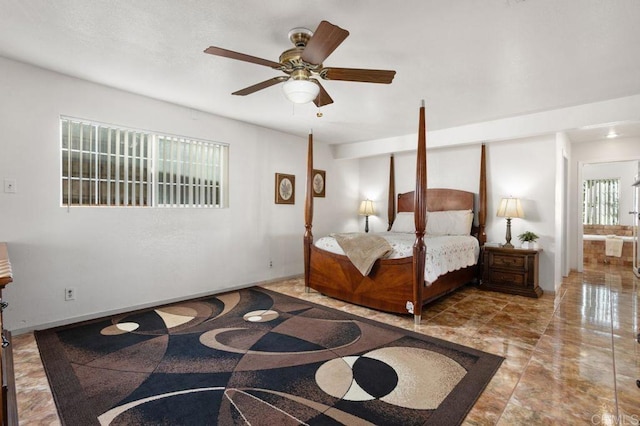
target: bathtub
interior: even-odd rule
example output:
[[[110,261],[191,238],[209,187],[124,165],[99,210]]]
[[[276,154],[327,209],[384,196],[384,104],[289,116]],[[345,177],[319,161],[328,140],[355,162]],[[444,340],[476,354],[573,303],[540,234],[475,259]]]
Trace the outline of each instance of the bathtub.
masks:
[[[634,238],[631,236],[617,236],[623,241],[622,248],[622,252],[620,257],[606,255],[606,241],[607,235],[585,234],[583,237],[583,260],[585,264],[607,264],[623,266],[631,266],[633,262],[633,244]]]
[[[606,235],[585,234],[584,236],[583,234],[583,240],[586,241],[605,241],[607,237],[607,235]],[[624,242],[631,242],[635,239],[634,238],[633,236],[618,236],[616,237],[621,238]]]

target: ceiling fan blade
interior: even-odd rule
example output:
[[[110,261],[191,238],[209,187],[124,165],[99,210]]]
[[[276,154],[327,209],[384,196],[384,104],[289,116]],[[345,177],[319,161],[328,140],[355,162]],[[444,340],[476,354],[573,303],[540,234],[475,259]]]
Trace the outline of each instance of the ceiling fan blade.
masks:
[[[330,80],[335,80],[376,83],[390,84],[395,76],[396,71],[390,70],[355,69],[353,68],[325,68],[320,71],[320,75],[323,79]]]
[[[280,63],[271,61],[264,59],[241,53],[217,47],[212,46],[203,51],[206,53],[218,56],[239,60],[256,64],[270,67],[275,69],[279,69],[284,66]]]
[[[276,77],[256,84],[237,91],[231,94],[234,95],[245,96],[274,85],[288,80],[288,76],[279,76],[281,77]]]
[[[325,105],[327,105],[333,103],[333,100],[318,80],[314,79],[310,79],[313,80],[319,86],[320,90],[318,95],[314,101],[314,104],[319,108]]]
[[[326,21],[322,21],[306,45],[300,58],[307,63],[317,65],[322,63],[348,36],[349,32]]]

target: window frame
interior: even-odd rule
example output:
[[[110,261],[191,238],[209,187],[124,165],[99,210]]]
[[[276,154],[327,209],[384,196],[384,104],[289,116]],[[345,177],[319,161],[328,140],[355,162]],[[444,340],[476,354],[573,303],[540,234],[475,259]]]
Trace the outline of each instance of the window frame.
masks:
[[[620,178],[597,178],[595,179],[584,179],[582,187],[582,221],[583,225],[597,225],[608,226],[620,224]],[[600,189],[600,186],[608,186],[609,188]],[[588,199],[587,192],[591,193]]]
[[[59,182],[60,206],[68,208],[72,207],[180,208],[206,208],[221,209],[228,208],[229,166],[229,144],[220,142],[133,128],[63,115],[59,115]],[[170,198],[168,203],[159,196],[162,185],[159,175],[160,171],[159,146],[161,140],[169,140],[191,153],[195,149],[210,156],[206,158],[190,156],[187,163],[189,174],[172,176],[173,184],[179,182],[180,190],[188,193],[188,197]],[[84,149],[82,129],[90,130],[88,151]],[[121,144],[128,150],[130,141],[134,141],[132,154],[121,154]],[[75,136],[69,132],[75,123],[80,128],[80,134]],[[88,203],[83,200],[85,187],[89,188]],[[83,168],[86,163],[92,166],[87,177]],[[108,133],[105,152],[104,147],[103,130]],[[204,177],[207,167],[210,172],[208,185]],[[106,172],[99,160],[106,156]],[[194,181],[201,181],[194,197]],[[169,161],[180,161],[175,158],[164,158]],[[77,146],[73,139],[78,136]],[[147,194],[142,191],[144,183]],[[112,132],[117,136],[112,141]],[[90,161],[85,162],[85,154]],[[74,153],[80,158],[75,160]],[[96,191],[90,191],[94,185]],[[211,160],[217,163],[202,161]]]

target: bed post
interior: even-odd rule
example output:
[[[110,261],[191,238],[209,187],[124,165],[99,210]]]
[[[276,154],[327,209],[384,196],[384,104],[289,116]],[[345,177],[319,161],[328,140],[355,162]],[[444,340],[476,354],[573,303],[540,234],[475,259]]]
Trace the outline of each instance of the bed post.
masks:
[[[423,99],[420,109],[417,153],[416,176],[416,184],[414,206],[414,216],[416,240],[413,249],[413,304],[414,324],[419,325],[421,321],[422,306],[423,298],[424,275],[426,248],[424,237],[426,222],[427,167],[426,160],[426,135],[425,112],[425,105]]]
[[[396,209],[395,202],[396,197],[395,192],[395,188],[394,157],[391,153],[390,160],[390,168],[389,172],[390,176],[389,178],[388,201],[388,227],[387,231],[391,231],[392,226],[395,220]]]
[[[312,225],[313,215],[313,135],[311,130],[308,139],[307,171],[306,178],[305,212],[305,232],[303,242],[304,240],[304,265],[305,291],[309,293],[310,287],[310,263],[311,247],[313,243]]]
[[[486,177],[486,148],[484,143],[481,147],[480,181],[479,184],[479,201],[478,222],[479,220],[478,238],[480,246],[483,246],[486,241],[486,234],[485,230],[486,220],[487,198]]]

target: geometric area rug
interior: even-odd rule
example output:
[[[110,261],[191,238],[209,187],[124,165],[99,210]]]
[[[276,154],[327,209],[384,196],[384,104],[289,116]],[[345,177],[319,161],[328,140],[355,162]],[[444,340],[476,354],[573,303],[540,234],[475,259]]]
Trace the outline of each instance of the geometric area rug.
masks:
[[[42,331],[34,333],[63,425],[340,425],[460,425],[504,358],[384,324],[257,287],[241,290]]]

